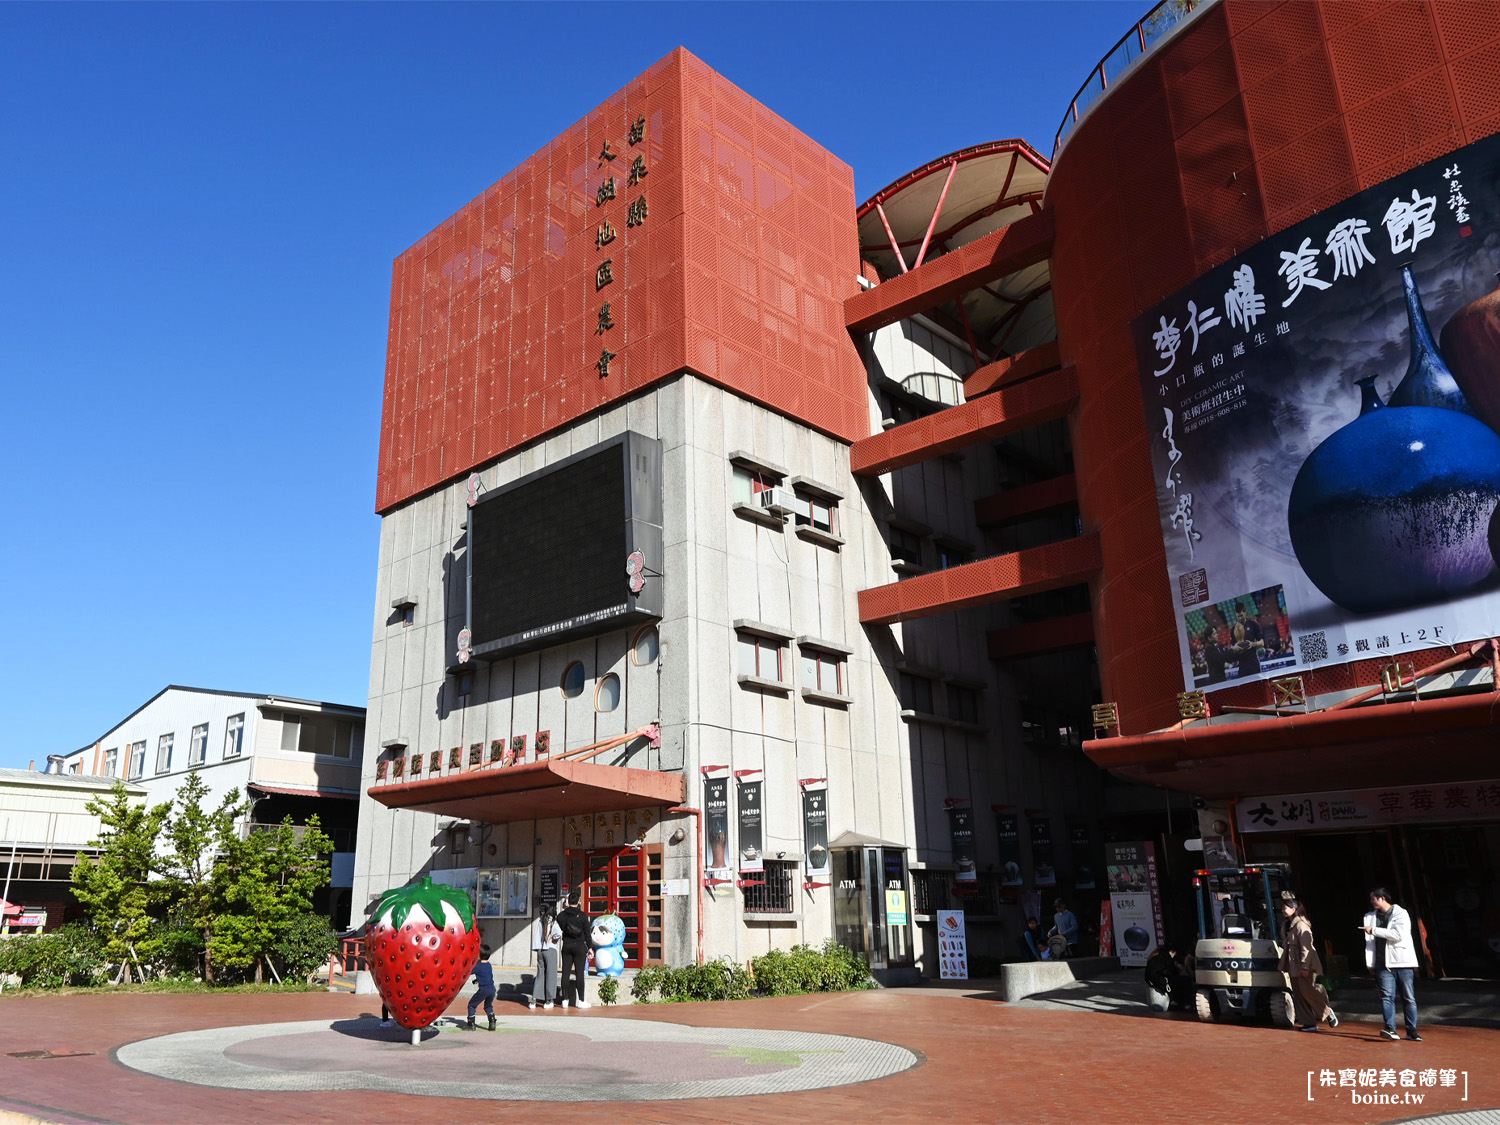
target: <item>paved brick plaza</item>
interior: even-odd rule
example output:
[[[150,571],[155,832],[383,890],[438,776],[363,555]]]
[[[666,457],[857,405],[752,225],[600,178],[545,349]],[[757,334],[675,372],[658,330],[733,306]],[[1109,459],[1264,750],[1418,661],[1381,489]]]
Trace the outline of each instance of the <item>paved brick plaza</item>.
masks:
[[[665,1005],[523,1015],[514,1003],[500,1010],[549,1028],[594,1019],[656,1021],[705,1028],[750,1028],[877,1039],[918,1053],[917,1066],[872,1082],[804,1092],[631,1104],[617,1111],[635,1121],[716,1122],[797,1116],[809,1120],[982,1120],[1040,1122],[1386,1121],[1500,1105],[1500,1030],[1463,1027],[1424,1027],[1424,1044],[1376,1041],[1374,1023],[1347,1021],[1339,1032],[1306,1035],[1260,1027],[1205,1027],[1189,1019],[1024,1009],[957,989],[918,989],[715,1004]],[[144,995],[0,998],[0,1121],[6,1111],[57,1122],[336,1121],[493,1120],[502,1109],[532,1118],[539,1106],[348,1090],[287,1093],[223,1089],[158,1078],[126,1068],[110,1052],[124,1044],[161,1035],[235,1025],[350,1019],[378,1012],[365,996],[310,995]],[[1438,1067],[1470,1072],[1470,1101],[1463,1103],[1458,1088],[1430,1088],[1423,1106],[1350,1106],[1347,1095],[1319,1089],[1307,1101],[1307,1069]],[[597,1101],[547,1106],[548,1119],[604,1121],[611,1112]],[[94,1052],[94,1055],[17,1060],[10,1051]],[[431,1045],[409,1050],[413,1059],[436,1058]]]

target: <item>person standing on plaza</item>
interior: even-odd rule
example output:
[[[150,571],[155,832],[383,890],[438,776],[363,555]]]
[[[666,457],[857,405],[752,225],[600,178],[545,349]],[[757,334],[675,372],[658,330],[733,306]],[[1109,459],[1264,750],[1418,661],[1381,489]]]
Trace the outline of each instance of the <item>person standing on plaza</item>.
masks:
[[[562,935],[561,954],[561,1006],[568,1007],[571,1001],[576,1008],[587,1009],[590,1005],[586,998],[586,965],[589,948],[589,918],[579,907],[580,893],[575,889],[569,893],[566,907],[558,913],[557,922]]]
[[[1055,903],[1054,925],[1050,933],[1060,935],[1067,944],[1067,955],[1072,956],[1076,950],[1079,937],[1079,929],[1077,917],[1067,906],[1063,899],[1058,898]]]
[[[558,946],[562,933],[553,915],[552,903],[543,902],[531,927],[531,945],[537,961],[532,995],[528,1001],[528,1007],[534,1008],[539,1000],[545,1009],[552,1009],[557,992]]]
[[[1368,893],[1372,910],[1364,916],[1365,950],[1367,968],[1376,975],[1380,986],[1384,1024],[1381,1036],[1389,1040],[1399,1039],[1395,1029],[1395,1001],[1398,988],[1403,1002],[1406,1039],[1421,1042],[1417,1029],[1417,1007],[1414,994],[1414,976],[1418,962],[1410,915],[1403,907],[1394,903],[1386,887],[1375,887]]]
[[[1304,907],[1294,898],[1282,899],[1280,909],[1284,920],[1283,951],[1278,968],[1289,976],[1297,1031],[1315,1032],[1320,1021],[1325,1020],[1335,1029],[1340,1021],[1329,1004],[1326,992],[1315,980],[1323,971],[1323,965],[1317,952],[1310,922]]]
[[[496,1018],[494,1008],[494,1001],[496,993],[492,967],[489,961],[492,951],[488,944],[481,946],[481,957],[471,972],[478,988],[469,1001],[467,1019],[467,1028],[474,1031],[477,1011],[482,1001],[488,1020],[489,1030],[494,1031],[496,1027]]]

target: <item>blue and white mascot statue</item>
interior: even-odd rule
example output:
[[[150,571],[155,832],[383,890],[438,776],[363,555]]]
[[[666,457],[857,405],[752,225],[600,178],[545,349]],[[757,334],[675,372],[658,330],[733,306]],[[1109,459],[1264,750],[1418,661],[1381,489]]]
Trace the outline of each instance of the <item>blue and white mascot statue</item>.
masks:
[[[590,935],[595,952],[594,959],[596,969],[599,975],[618,978],[625,967],[624,945],[626,928],[622,919],[610,913],[595,919],[592,924]]]

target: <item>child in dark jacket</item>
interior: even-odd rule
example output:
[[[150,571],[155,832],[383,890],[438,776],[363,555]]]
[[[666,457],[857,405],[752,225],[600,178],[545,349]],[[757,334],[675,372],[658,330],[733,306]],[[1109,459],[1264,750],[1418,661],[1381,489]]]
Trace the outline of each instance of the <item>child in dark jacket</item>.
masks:
[[[488,960],[492,951],[490,946],[484,944],[481,949],[481,957],[472,971],[473,978],[479,987],[469,1001],[467,1025],[471,1031],[476,1025],[475,1020],[479,1004],[483,1002],[488,1020],[489,1030],[493,1031],[496,1027],[494,1004],[496,992],[492,967]]]

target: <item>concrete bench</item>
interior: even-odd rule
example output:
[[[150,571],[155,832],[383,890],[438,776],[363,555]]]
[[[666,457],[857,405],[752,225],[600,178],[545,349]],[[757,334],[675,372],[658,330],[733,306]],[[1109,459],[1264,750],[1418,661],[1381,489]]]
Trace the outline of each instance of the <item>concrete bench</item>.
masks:
[[[1014,1001],[1063,987],[1077,980],[1083,980],[1099,974],[1115,972],[1120,969],[1119,959],[1115,957],[1084,957],[1058,961],[1016,962],[1003,964],[1001,973],[1002,996],[1005,1001]]]

